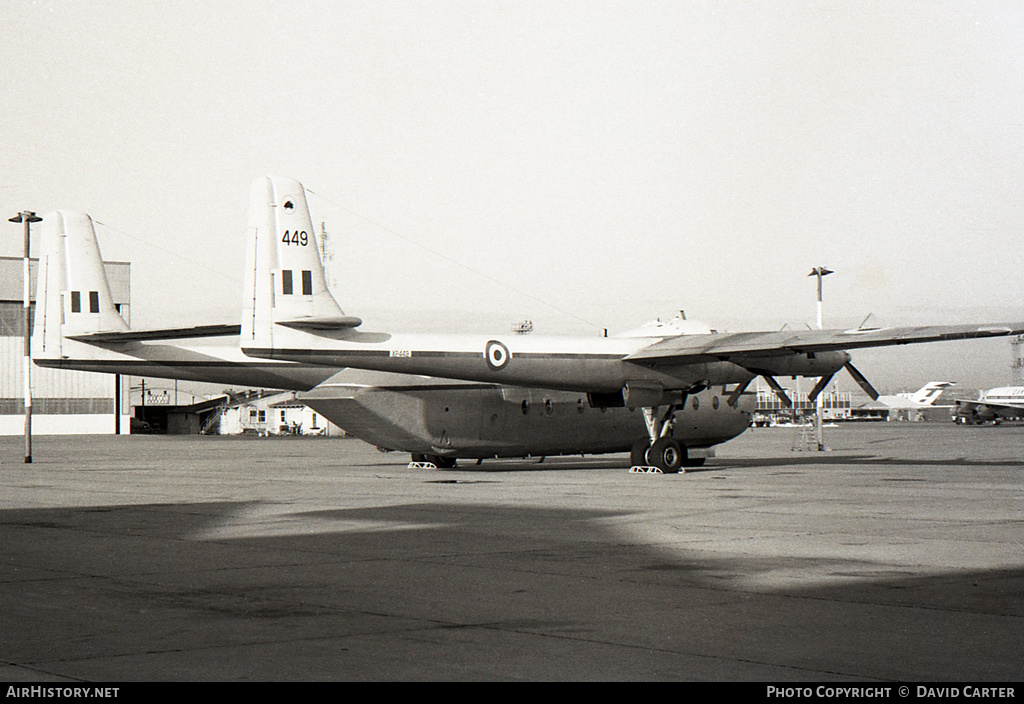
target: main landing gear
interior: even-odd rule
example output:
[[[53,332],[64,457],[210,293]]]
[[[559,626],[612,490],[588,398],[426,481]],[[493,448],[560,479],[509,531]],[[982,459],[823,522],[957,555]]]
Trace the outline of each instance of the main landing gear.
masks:
[[[649,443],[640,443],[634,446],[630,454],[631,468],[635,471],[659,471],[663,473],[678,473],[682,467],[696,467],[704,464],[705,458],[689,459],[686,447],[674,440],[670,435],[676,412],[682,409],[685,402],[685,395],[682,404],[673,404],[665,407],[663,413],[661,407],[643,407],[642,411],[650,439]]]

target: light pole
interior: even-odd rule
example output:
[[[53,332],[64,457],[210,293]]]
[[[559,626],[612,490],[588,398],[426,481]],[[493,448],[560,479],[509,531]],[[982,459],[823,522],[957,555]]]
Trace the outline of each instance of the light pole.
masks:
[[[823,328],[822,307],[822,278],[827,275],[835,273],[825,267],[815,267],[807,276],[817,276],[817,326],[819,330]]]
[[[822,300],[822,280],[824,276],[834,273],[833,271],[821,266],[812,269],[808,276],[817,276],[817,326],[819,330],[823,329]],[[815,398],[815,419],[816,441],[818,451],[824,451],[824,446],[822,428],[822,407],[821,394],[819,393]]]
[[[30,298],[30,224],[43,220],[32,211],[21,211],[18,215],[8,219],[14,223],[23,223],[23,295],[24,317],[23,390],[25,426],[25,463],[32,463],[31,432],[31,410],[32,406],[31,391],[31,321]]]

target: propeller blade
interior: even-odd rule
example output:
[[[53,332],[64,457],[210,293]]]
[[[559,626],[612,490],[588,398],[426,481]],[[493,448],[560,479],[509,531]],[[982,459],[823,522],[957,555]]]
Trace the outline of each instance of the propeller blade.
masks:
[[[792,408],[793,405],[784,388],[770,375],[762,375],[762,377],[768,384],[786,408]]]
[[[873,400],[877,401],[879,394],[873,387],[863,374],[858,371],[851,363],[847,362],[844,366],[854,380],[865,392]]]
[[[834,373],[826,376],[822,376],[808,395],[808,401],[813,404],[818,396],[827,386],[831,381],[834,376]]]
[[[737,385],[735,389],[730,394],[727,401],[728,405],[735,408],[740,398],[753,380],[753,378],[744,383]]]

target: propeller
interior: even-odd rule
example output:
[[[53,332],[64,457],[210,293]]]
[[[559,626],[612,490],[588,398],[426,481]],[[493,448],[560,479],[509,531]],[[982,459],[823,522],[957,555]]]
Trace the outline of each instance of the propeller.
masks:
[[[873,401],[877,401],[879,394],[862,373],[857,370],[849,361],[843,366],[854,380],[865,392]]]
[[[761,377],[768,385],[781,402],[785,408],[793,408],[793,403],[784,389],[767,369],[750,366],[747,370]],[[847,354],[847,360],[843,366],[853,379],[872,400],[877,401],[879,394],[863,374],[852,365]],[[814,403],[820,394],[834,378],[835,372],[831,374],[821,376],[807,397],[809,403]],[[747,384],[740,385],[729,397],[729,405],[734,405],[750,383],[748,380]]]
[[[879,394],[870,383],[864,375],[849,362],[843,366],[853,379],[861,388],[873,401],[877,401]],[[835,374],[825,376],[822,376],[808,395],[808,400],[812,403],[816,400],[817,396],[824,390],[831,381]]]
[[[834,377],[834,373],[827,375],[823,375],[809,393],[808,396],[808,401],[813,404],[820,393],[824,390]]]
[[[767,382],[769,386],[786,408],[792,408],[793,405],[791,400],[786,393],[785,389],[770,375],[766,374],[761,374],[762,378]]]
[[[744,383],[737,385],[730,395],[727,401],[728,405],[735,408],[740,398],[749,386],[753,379],[753,378]]]

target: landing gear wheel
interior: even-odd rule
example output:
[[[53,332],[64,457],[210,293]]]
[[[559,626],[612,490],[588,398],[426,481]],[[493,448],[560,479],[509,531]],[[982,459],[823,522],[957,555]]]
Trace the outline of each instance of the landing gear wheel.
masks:
[[[685,458],[685,450],[673,438],[663,437],[655,441],[647,452],[647,462],[658,468],[664,473],[678,473]]]
[[[454,468],[456,464],[456,458],[450,457],[445,457],[437,455],[426,455],[426,461],[433,464],[440,469],[447,469]]]
[[[411,456],[411,461],[414,463],[423,463],[427,462],[427,458],[426,454],[420,453],[412,453]]]
[[[649,447],[648,443],[638,443],[632,447],[630,454],[630,467],[640,467],[647,466],[647,460],[646,458]]]

